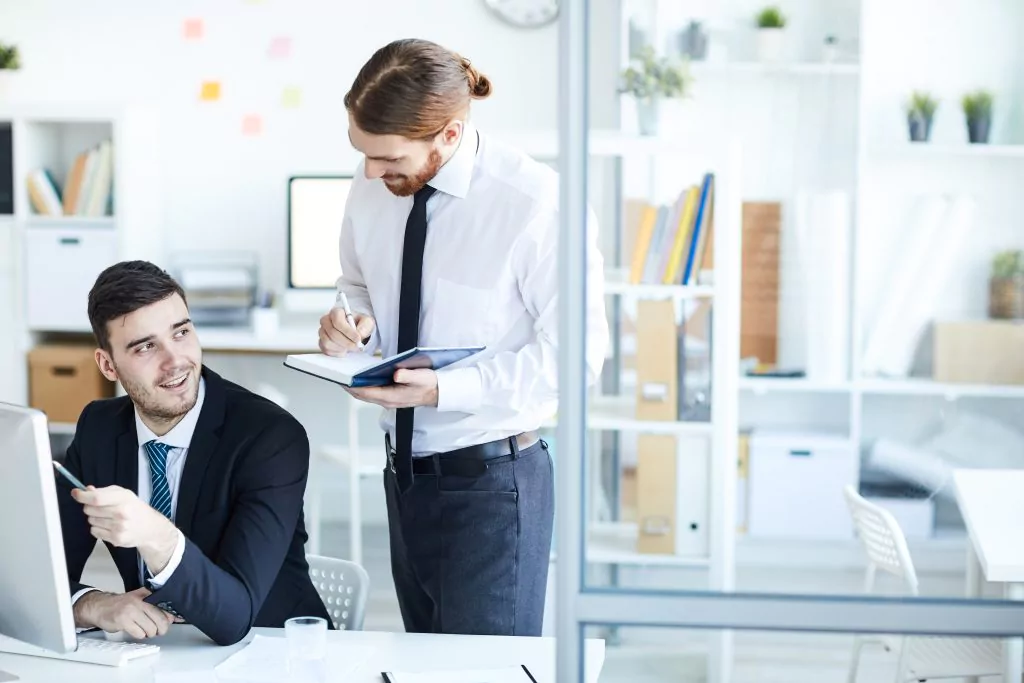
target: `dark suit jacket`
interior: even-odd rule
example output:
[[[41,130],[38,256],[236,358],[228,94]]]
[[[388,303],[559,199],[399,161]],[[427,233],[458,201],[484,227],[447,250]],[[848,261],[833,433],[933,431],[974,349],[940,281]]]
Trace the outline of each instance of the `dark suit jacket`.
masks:
[[[230,382],[204,367],[206,394],[185,462],[177,497],[176,524],[187,540],[182,561],[165,585],[145,600],[174,611],[223,646],[239,642],[253,626],[282,627],[286,619],[297,616],[329,616],[309,577],[304,547],[307,538],[303,521],[303,499],[310,459],[307,435],[300,423],[279,406]],[[137,493],[139,456],[133,404],[127,396],[91,402],[83,411],[66,458],[66,467],[87,485],[99,487],[118,485]],[[85,565],[96,544],[81,506],[70,496],[70,487],[59,477],[58,494],[71,594],[85,587],[79,582]],[[107,545],[128,592],[140,587],[137,550]]]

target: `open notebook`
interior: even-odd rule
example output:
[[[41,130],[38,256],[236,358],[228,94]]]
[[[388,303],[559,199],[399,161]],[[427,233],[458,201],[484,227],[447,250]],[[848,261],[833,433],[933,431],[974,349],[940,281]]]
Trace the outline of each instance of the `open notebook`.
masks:
[[[485,670],[469,670],[461,671],[455,670],[414,673],[408,672],[381,672],[385,683],[539,683],[524,664],[520,666]]]
[[[384,359],[356,352],[343,357],[334,357],[319,353],[288,355],[283,363],[286,367],[350,387],[384,386],[391,384],[394,372],[398,369],[428,368],[437,370],[460,361],[482,351],[486,347],[431,348],[417,347]]]

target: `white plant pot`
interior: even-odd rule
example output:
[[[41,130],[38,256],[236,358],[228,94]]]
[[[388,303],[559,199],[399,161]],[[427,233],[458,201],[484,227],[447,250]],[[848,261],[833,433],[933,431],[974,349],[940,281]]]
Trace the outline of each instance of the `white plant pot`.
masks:
[[[660,102],[658,98],[652,98],[648,99],[637,99],[636,104],[637,122],[639,134],[643,136],[654,136],[658,134],[659,124],[659,106]]]
[[[0,102],[8,101],[12,88],[12,83],[17,75],[17,71],[6,69],[0,69]]]
[[[775,63],[781,61],[783,53],[785,29],[779,28],[762,28],[757,30],[757,55],[759,61],[764,62]]]

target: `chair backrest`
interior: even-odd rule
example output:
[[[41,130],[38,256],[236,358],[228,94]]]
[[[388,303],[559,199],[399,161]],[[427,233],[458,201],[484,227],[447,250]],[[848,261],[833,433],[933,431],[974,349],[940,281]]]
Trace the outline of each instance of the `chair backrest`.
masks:
[[[893,515],[887,510],[863,498],[852,485],[847,485],[844,489],[844,496],[851,514],[856,532],[867,554],[869,562],[868,575],[865,588],[869,593],[872,589],[875,572],[881,570],[897,576],[904,580],[911,595],[918,595],[918,580],[902,529]]]
[[[369,578],[367,572],[358,564],[345,560],[310,554],[306,556],[311,579],[327,610],[335,628],[339,630],[362,630],[369,589]]]

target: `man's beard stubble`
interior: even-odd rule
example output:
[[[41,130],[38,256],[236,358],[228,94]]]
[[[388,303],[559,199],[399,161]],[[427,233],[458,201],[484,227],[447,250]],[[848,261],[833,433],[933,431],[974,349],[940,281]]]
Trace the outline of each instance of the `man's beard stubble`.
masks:
[[[189,382],[193,382],[192,390],[180,402],[164,404],[157,400],[158,388],[147,386],[140,382],[129,380],[119,373],[119,379],[126,393],[141,413],[157,421],[166,422],[175,421],[194,407],[198,398],[199,385],[194,372],[190,372]],[[181,375],[180,370],[165,378],[170,379],[175,375]]]
[[[385,181],[385,185],[390,192],[396,196],[404,197],[413,195],[427,184],[437,173],[442,165],[441,153],[436,149],[432,149],[423,167],[412,176],[404,176],[401,180],[394,182]]]

